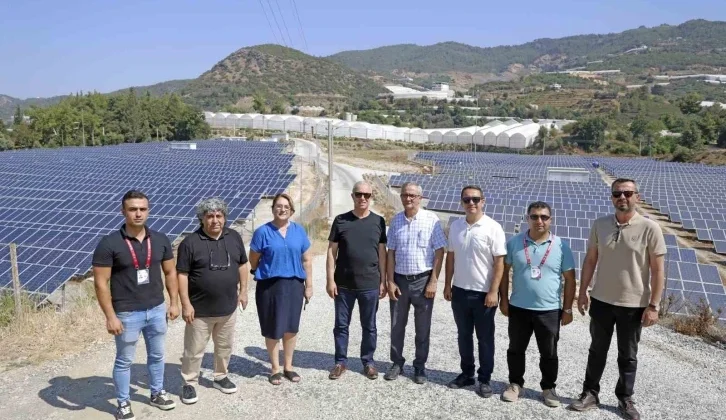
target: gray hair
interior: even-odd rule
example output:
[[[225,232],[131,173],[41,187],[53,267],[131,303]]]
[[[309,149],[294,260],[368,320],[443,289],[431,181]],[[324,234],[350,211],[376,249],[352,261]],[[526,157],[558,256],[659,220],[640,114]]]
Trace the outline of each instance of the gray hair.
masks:
[[[204,218],[207,213],[220,211],[226,219],[228,214],[228,207],[225,201],[219,198],[214,197],[212,198],[208,198],[203,200],[198,204],[196,212],[197,217],[201,222]]]
[[[401,188],[401,192],[402,192],[408,187],[414,187],[418,190],[418,195],[422,195],[423,194],[422,189],[422,187],[417,183],[413,181],[407,181],[402,184]]]
[[[359,187],[363,185],[367,185],[371,190],[372,192],[372,188],[371,184],[366,181],[362,180],[355,183],[352,189],[352,193],[355,193]]]

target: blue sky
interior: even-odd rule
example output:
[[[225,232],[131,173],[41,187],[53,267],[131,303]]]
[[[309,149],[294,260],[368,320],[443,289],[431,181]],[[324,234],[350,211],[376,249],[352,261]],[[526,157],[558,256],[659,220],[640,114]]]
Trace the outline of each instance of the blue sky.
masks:
[[[721,0],[566,0],[499,2],[476,0],[374,0],[358,1],[336,0],[295,0],[308,48],[304,47],[300,28],[293,12],[293,0],[22,0],[5,2],[0,11],[0,93],[22,98],[65,94],[82,90],[106,92],[134,85],[145,85],[173,79],[196,77],[229,54],[242,47],[279,41],[280,35],[269,7],[274,11],[287,44],[314,55],[329,55],[340,51],[403,43],[430,44],[446,41],[456,41],[479,46],[518,44],[538,38],[593,33],[617,32],[643,25],[678,24],[690,19],[726,20],[726,8]],[[264,18],[263,5],[271,24]],[[289,40],[282,21],[289,31]]]

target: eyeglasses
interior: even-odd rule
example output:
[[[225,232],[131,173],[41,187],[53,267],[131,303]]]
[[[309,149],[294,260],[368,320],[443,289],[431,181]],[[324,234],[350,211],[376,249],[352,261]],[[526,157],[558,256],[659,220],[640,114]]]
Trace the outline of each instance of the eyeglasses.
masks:
[[[412,194],[402,193],[400,196],[405,199],[409,198],[414,199],[422,196],[416,194]]]
[[[547,215],[543,215],[531,214],[530,216],[529,214],[529,219],[535,221],[540,220],[540,219],[544,222],[545,222],[551,219],[551,216]]]
[[[224,248],[224,252],[226,255],[226,261],[227,259],[226,265],[222,264],[218,264],[218,261],[215,261],[215,255],[214,250],[210,249],[209,243],[207,243],[207,247],[209,252],[209,271],[223,271],[228,269],[231,264],[231,260],[230,255],[226,247],[226,242],[222,239],[220,239]],[[219,255],[220,253],[216,254]]]
[[[623,195],[627,198],[629,198],[633,196],[635,194],[637,194],[637,191],[612,191],[612,196],[615,198],[619,198]]]
[[[473,202],[475,204],[481,203],[482,197],[463,197],[462,200],[465,204],[469,204]]]
[[[366,200],[370,199],[370,198],[372,194],[370,193],[358,192],[354,192],[354,196],[357,198],[365,198]]]

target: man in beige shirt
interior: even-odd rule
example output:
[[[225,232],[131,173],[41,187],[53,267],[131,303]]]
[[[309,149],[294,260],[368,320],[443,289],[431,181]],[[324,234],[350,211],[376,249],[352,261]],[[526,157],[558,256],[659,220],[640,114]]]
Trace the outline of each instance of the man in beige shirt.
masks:
[[[654,325],[658,320],[659,305],[664,285],[664,256],[667,251],[661,228],[657,223],[638,214],[636,208],[639,198],[636,181],[620,178],[613,182],[611,189],[615,214],[597,219],[592,226],[583,268],[578,300],[578,309],[583,316],[589,306],[591,343],[582,395],[568,407],[579,412],[598,408],[599,403],[600,382],[606,363],[607,355],[615,327],[617,334],[619,378],[614,392],[619,400],[618,409],[623,418],[638,420],[640,416],[632,399],[637,367],[637,354],[642,328]],[[587,293],[594,276],[594,282],[589,299]]]

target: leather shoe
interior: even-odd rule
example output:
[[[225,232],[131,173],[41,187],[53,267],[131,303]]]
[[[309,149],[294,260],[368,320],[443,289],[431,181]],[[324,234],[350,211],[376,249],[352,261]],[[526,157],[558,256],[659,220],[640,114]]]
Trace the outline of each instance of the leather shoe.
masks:
[[[427,380],[427,376],[425,372],[425,369],[421,369],[417,368],[415,370],[413,381],[417,384],[422,384],[426,382]]]
[[[369,379],[374,380],[378,378],[378,372],[374,365],[366,365],[364,368],[363,372],[365,376]]]
[[[341,364],[336,364],[334,368],[330,371],[329,375],[329,379],[334,380],[340,378],[340,377],[347,369],[345,365]]]

